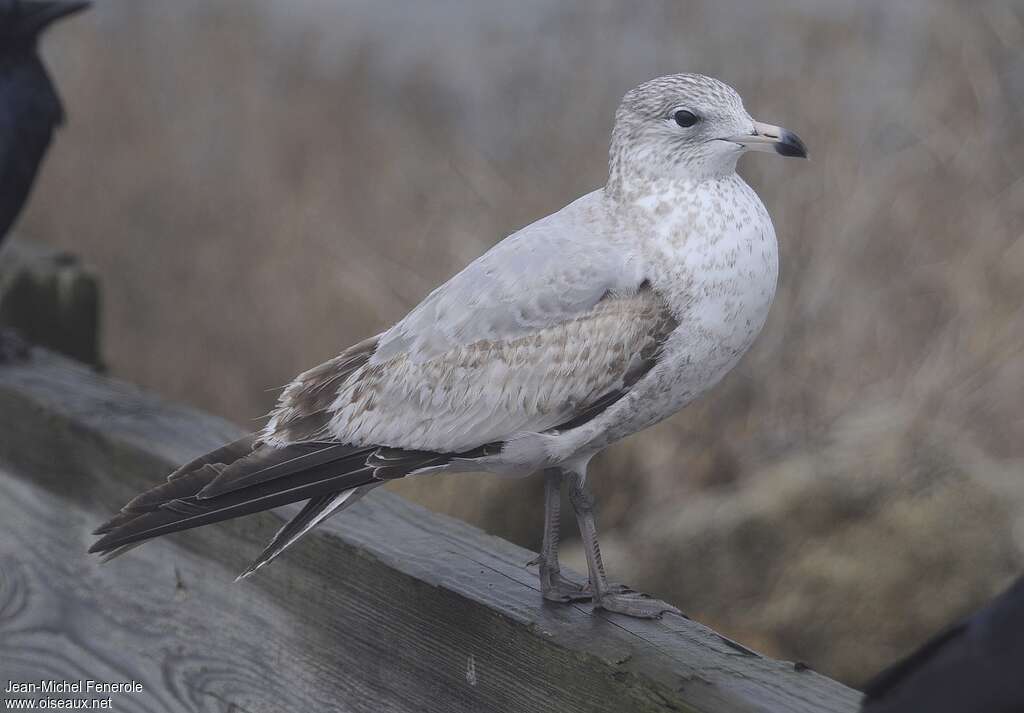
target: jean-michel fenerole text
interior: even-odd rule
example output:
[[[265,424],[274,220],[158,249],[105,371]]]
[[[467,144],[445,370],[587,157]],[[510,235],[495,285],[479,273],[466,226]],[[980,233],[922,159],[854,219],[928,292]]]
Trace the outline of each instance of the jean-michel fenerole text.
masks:
[[[138,693],[143,691],[143,685],[135,680],[129,681],[109,682],[90,680],[44,680],[25,682],[9,680],[4,692],[21,694],[30,693],[75,693],[98,694],[121,693]]]

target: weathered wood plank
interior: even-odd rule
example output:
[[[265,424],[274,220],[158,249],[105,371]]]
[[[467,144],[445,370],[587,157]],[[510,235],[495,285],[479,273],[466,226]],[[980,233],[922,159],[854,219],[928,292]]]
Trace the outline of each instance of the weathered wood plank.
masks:
[[[524,566],[533,554],[454,520],[427,512],[390,493],[377,491],[252,578],[234,585],[231,580],[259,550],[280,520],[272,514],[246,518],[154,541],[104,566],[85,554],[91,529],[110,511],[177,463],[237,435],[237,429],[220,420],[164,401],[40,351],[30,365],[0,367],[0,458],[9,472],[0,473],[0,667],[14,679],[49,677],[142,680],[147,692],[132,697],[133,711],[201,710],[478,711],[856,711],[860,694],[820,675],[750,653],[699,624],[677,616],[646,622],[594,611],[587,605],[562,606],[542,603],[534,572]]]

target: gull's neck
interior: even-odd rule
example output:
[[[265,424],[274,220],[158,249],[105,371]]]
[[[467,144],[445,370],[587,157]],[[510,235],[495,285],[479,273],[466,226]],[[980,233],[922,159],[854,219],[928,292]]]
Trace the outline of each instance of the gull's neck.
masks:
[[[691,174],[683,172],[672,174],[656,174],[648,172],[631,171],[618,173],[610,172],[609,179],[604,191],[607,199],[624,206],[644,204],[649,197],[694,194],[705,192],[720,192],[734,182],[742,180],[735,171]]]
[[[609,177],[604,191],[610,198],[628,203],[650,193],[661,193],[674,188],[698,189],[704,183],[718,183],[736,176],[736,160],[712,160],[708,157],[697,155],[688,160],[669,163],[665,161],[651,160],[650,156],[629,156],[621,152],[613,152],[609,162]]]

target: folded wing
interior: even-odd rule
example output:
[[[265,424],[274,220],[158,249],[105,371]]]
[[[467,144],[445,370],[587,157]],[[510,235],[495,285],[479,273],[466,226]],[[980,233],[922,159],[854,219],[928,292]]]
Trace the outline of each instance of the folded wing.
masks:
[[[335,358],[298,376],[284,391],[265,429],[182,466],[164,483],[139,496],[95,532],[103,536],[91,550],[115,555],[149,538],[295,502],[308,501],[302,511],[281,530],[248,572],[266,563],[322,521],[386,480],[500,453],[506,439],[520,433],[572,428],[598,415],[625,394],[656,364],[662,349],[677,323],[663,298],[622,265],[622,256],[599,246],[587,253],[587,260],[574,260],[571,232],[542,243],[508,239],[436,291],[391,330],[353,346]]]

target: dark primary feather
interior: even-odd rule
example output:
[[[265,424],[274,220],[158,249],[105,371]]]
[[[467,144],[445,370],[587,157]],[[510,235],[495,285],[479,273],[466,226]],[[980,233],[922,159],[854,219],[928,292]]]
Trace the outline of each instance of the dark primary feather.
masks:
[[[220,495],[310,469],[316,466],[340,460],[362,451],[349,445],[327,442],[300,442],[284,448],[261,447],[255,450],[219,471],[210,482],[197,492],[196,497],[202,500],[212,499]]]
[[[90,548],[90,552],[107,552],[124,545],[158,536],[337,492],[369,483],[374,480],[373,468],[366,465],[366,460],[372,449],[345,448],[340,452],[334,449],[338,444],[321,444],[317,450],[334,453],[338,457],[324,457],[313,463],[277,470],[277,477],[234,489],[213,497],[200,497],[199,493],[226,470],[225,464],[205,463],[190,472],[176,473],[174,477],[135,498],[112,520],[100,528],[106,534]],[[277,449],[262,445],[229,465],[236,465],[237,477],[244,479],[252,472],[264,471],[266,459],[257,457],[247,469],[243,463],[254,454],[258,456],[270,451],[285,460],[290,452],[297,457],[308,455],[311,450],[309,444],[296,444]]]
[[[236,440],[218,448],[183,465],[169,475],[167,480],[172,480],[183,475],[194,471],[207,464],[220,464],[225,466],[236,461],[252,452],[255,446],[256,434],[250,433]]]
[[[982,609],[933,638],[906,658],[877,675],[865,688],[863,711],[867,713],[916,713],[923,710],[932,713],[1021,713],[1024,709],[1024,576],[1006,591]]]
[[[50,23],[84,8],[88,3],[54,2],[15,2],[11,0],[0,0],[0,241],[5,236],[26,203],[43,158],[51,142],[54,131],[63,122],[64,112],[55,88],[37,53],[36,38]]]
[[[268,563],[307,532],[328,517],[333,515],[352,505],[374,486],[368,486],[317,497],[309,500],[298,514],[286,523],[275,535],[271,541],[263,551],[237,579],[241,579],[248,576],[264,565]]]
[[[247,435],[199,457],[181,466],[167,477],[167,481],[172,481],[200,470],[207,465],[224,468],[227,464],[232,463],[252,452],[256,433]],[[154,508],[141,509],[145,501],[144,496],[160,489],[163,485],[159,485],[134,499],[122,508],[120,512],[112,518],[95,529],[92,534],[101,535],[125,524],[129,521]]]
[[[293,534],[304,532],[307,522],[315,520],[336,496],[353,489],[377,485],[388,479],[401,477],[422,468],[442,465],[454,458],[478,457],[494,452],[495,446],[485,446],[467,453],[444,454],[377,447],[356,447],[330,442],[299,443],[277,448],[257,443],[246,454],[238,455],[239,446],[252,439],[248,437],[198,459],[176,471],[164,482],[134,498],[115,516],[95,530],[102,537],[90,548],[90,552],[113,553],[126,546],[162,535],[274,508],[303,500],[311,500],[301,513],[280,532],[261,557],[267,561],[294,540]],[[235,459],[229,463],[221,463],[223,454],[229,454]],[[209,487],[221,482],[211,493]]]

